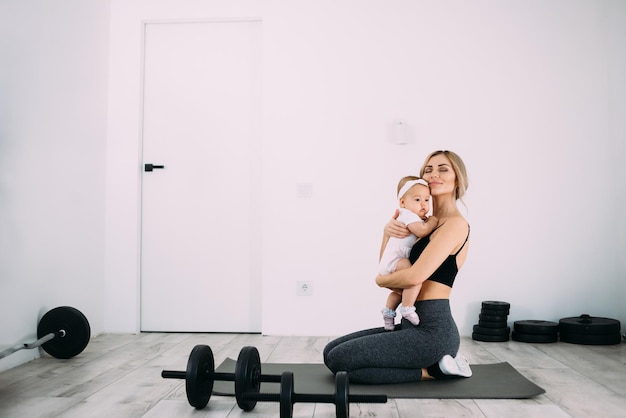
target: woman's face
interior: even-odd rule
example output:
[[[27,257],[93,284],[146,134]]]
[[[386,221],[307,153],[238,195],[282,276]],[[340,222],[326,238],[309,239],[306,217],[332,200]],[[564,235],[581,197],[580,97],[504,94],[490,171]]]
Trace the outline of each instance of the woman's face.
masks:
[[[432,197],[435,196],[450,193],[454,194],[456,187],[456,176],[449,160],[444,154],[439,154],[430,158],[425,167],[423,177],[429,184]]]

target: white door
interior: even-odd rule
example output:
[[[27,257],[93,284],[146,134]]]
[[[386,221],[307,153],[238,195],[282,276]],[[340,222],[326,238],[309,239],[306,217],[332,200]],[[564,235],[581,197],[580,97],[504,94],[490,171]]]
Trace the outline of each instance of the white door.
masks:
[[[141,282],[141,331],[201,332],[261,332],[260,277],[260,125],[261,23],[256,21],[217,22],[153,23],[145,25],[143,129],[143,163],[164,167],[143,172],[142,191]]]

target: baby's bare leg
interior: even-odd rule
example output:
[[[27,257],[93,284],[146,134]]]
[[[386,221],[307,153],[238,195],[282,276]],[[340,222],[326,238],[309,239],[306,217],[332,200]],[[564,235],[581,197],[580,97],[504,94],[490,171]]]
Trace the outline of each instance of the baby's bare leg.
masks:
[[[401,298],[401,302],[404,307],[414,306],[418,296],[421,289],[421,284],[403,290]]]
[[[420,321],[419,317],[415,311],[415,303],[421,289],[421,284],[403,290],[401,298],[402,299],[401,304],[399,311],[402,317],[406,319],[414,325],[418,325]]]
[[[387,309],[395,311],[402,299],[402,294],[395,291],[391,291],[387,299],[386,307]]]
[[[392,290],[389,294],[386,304],[385,308],[381,312],[383,315],[384,326],[385,330],[390,331],[395,330],[395,322],[396,310],[400,303],[402,298],[401,294],[401,290]]]

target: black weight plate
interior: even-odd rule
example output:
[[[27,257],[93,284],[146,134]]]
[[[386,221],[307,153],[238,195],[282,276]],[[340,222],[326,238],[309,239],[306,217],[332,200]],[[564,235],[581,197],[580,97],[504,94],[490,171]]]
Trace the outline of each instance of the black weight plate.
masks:
[[[514,322],[514,331],[525,334],[552,335],[558,334],[559,324],[555,322],[540,320],[519,320]]]
[[[509,309],[504,310],[497,310],[481,308],[480,314],[488,315],[492,316],[505,315],[509,315],[510,312]]]
[[[66,306],[61,306],[48,311],[41,319],[38,325],[37,332],[38,339],[50,333],[55,333],[61,330],[65,331],[65,336],[57,336],[53,339],[44,343],[41,347],[49,354],[54,357],[61,359],[68,359],[77,355],[83,351],[89,342],[90,338],[90,326],[86,317],[78,310],[72,307]]]
[[[485,309],[493,310],[498,311],[509,311],[510,309],[510,303],[501,301],[484,301],[481,303],[481,307]]]
[[[582,315],[578,317],[573,317],[563,318],[559,320],[559,331],[564,332],[577,334],[594,335],[602,335],[619,333],[621,328],[620,321],[614,319],[606,318],[594,317],[587,315]]]
[[[588,334],[583,334],[569,333],[561,331],[560,336],[560,340],[564,342],[576,344],[593,345],[612,345],[621,343],[621,337],[619,333],[607,334],[602,335]]]
[[[293,415],[294,393],[294,377],[293,372],[287,372],[282,372],[281,378],[280,389],[279,402],[280,414],[280,418],[291,418]]]
[[[336,417],[339,418],[349,418],[349,378],[347,372],[341,371],[336,374],[335,383],[335,395]]]
[[[189,404],[197,409],[202,409],[207,405],[212,394],[214,380],[213,376],[214,370],[214,357],[211,348],[206,345],[196,345],[192,350],[189,357],[186,370],[186,393]]]
[[[508,326],[507,321],[496,322],[479,320],[478,323],[479,326],[487,328],[505,328]]]
[[[506,316],[508,315],[493,315],[479,314],[479,320],[491,322],[498,322],[502,323],[503,322],[507,322],[508,317]]]
[[[474,325],[473,328],[473,332],[484,335],[509,336],[511,330],[508,326],[504,328],[492,328],[482,327],[479,325]]]
[[[473,332],[472,335],[472,339],[477,341],[490,342],[504,342],[509,340],[509,336],[486,335]]]
[[[514,330],[512,333],[512,338],[514,341],[530,343],[550,343],[557,342],[558,338],[558,333],[548,334],[532,334],[528,333],[528,334],[520,332]]]
[[[257,395],[260,391],[260,385],[261,365],[259,353],[255,346],[247,346],[242,348],[238,357],[235,368],[235,393],[238,406],[245,411],[251,411],[256,406],[257,400],[248,398],[244,400],[242,394],[256,393]]]

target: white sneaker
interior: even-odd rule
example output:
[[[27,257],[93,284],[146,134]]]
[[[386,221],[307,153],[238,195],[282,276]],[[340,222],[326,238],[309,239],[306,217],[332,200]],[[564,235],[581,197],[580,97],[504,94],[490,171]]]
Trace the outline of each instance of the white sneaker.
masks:
[[[444,374],[453,376],[470,377],[472,376],[472,372],[470,367],[469,362],[464,356],[460,355],[454,358],[449,355],[445,355],[438,363],[439,367]]]

